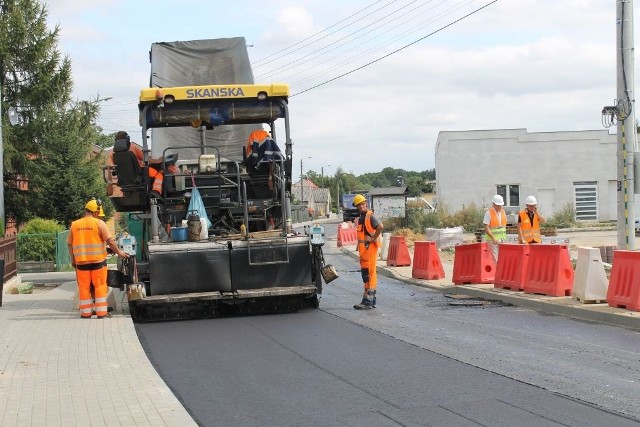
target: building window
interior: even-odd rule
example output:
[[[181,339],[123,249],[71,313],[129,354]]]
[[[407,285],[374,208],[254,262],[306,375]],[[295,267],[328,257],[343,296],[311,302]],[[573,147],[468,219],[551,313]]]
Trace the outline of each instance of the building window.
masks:
[[[519,196],[519,185],[511,184],[505,185],[496,185],[496,193],[502,196],[505,202],[505,206],[510,207],[520,207]]]
[[[593,181],[584,181],[580,182],[574,182],[574,200],[576,221],[596,221],[598,217],[597,206],[597,182]]]

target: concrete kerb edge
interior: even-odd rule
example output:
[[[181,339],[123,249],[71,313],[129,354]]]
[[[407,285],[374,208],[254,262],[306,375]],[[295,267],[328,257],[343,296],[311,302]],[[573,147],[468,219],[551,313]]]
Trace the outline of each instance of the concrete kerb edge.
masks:
[[[496,292],[492,290],[474,288],[475,285],[460,285],[447,288],[446,292],[459,295],[462,294],[493,301],[498,301],[520,307],[528,308],[550,314],[563,316],[585,321],[588,321],[623,327],[636,330],[640,330],[640,317],[633,317],[632,312],[622,313],[612,313],[597,311],[598,306],[593,306],[596,309],[590,309],[584,306],[591,306],[590,304],[583,304],[582,306],[558,304],[548,301],[541,300],[544,296],[530,294],[516,293],[506,293],[507,291]],[[564,301],[573,299],[570,297],[545,297],[548,298],[559,298]]]
[[[640,331],[640,317],[631,312],[614,313],[597,311],[598,307],[588,308],[584,304],[580,306],[559,304],[553,302],[540,300],[543,296],[512,291],[476,288],[477,285],[454,285],[444,286],[440,284],[434,284],[421,279],[408,278],[399,274],[390,267],[377,265],[380,274],[408,283],[442,292],[460,295],[462,294],[491,301],[498,301],[515,306],[527,308],[553,315],[559,315],[579,320],[606,324]],[[348,247],[340,247],[340,251],[356,259],[359,259],[358,253]],[[545,297],[549,298],[556,298],[571,299],[570,297]],[[610,309],[607,305],[604,309]]]

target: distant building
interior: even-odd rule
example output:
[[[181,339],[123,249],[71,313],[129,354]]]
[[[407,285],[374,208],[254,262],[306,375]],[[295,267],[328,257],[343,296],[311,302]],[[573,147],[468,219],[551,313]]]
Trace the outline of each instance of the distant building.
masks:
[[[498,129],[493,130],[445,131],[439,133],[435,151],[437,206],[445,205],[454,212],[473,202],[483,207],[489,207],[492,195],[497,194],[504,196],[506,213],[514,213],[523,207],[525,198],[529,195],[537,197],[539,210],[544,216],[549,217],[569,204],[575,208],[577,220],[592,221],[607,221],[617,219],[617,167],[616,160],[617,136],[605,130],[597,130],[529,133],[526,129]]]
[[[331,211],[331,199],[330,190],[327,188],[320,188],[312,181],[306,179],[292,184],[291,192],[293,200],[296,200],[313,209],[314,217],[326,217]]]

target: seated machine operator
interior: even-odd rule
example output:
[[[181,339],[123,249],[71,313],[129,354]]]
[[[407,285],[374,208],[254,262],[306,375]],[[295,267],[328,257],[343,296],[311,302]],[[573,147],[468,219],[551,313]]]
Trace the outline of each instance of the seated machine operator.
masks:
[[[268,175],[268,186],[269,190],[273,190],[273,179],[272,175],[273,169],[273,162],[279,160],[280,149],[267,131],[261,129],[253,131],[249,136],[248,141],[243,153],[243,161],[249,170],[249,173],[256,172]]]
[[[164,179],[163,173],[161,169],[162,163],[164,160],[162,156],[157,158],[149,158],[149,166],[148,171],[149,177],[152,181],[152,186],[151,195],[157,198],[161,198]],[[129,149],[135,156],[137,158],[141,168],[144,166],[144,156],[142,147],[135,143],[130,141],[130,138],[126,131],[118,131],[115,136],[115,141],[126,139],[130,142]],[[179,172],[176,166],[172,164],[173,165],[168,165],[168,171],[172,173],[177,173]],[[109,159],[109,163],[113,166],[113,152],[112,152]]]

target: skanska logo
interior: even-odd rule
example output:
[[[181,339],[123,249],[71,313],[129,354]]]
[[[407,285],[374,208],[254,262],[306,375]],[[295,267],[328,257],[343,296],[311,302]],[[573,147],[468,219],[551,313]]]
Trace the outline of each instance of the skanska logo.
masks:
[[[242,88],[226,87],[222,87],[218,88],[209,88],[187,89],[186,94],[187,99],[210,98],[242,97],[244,94]]]

